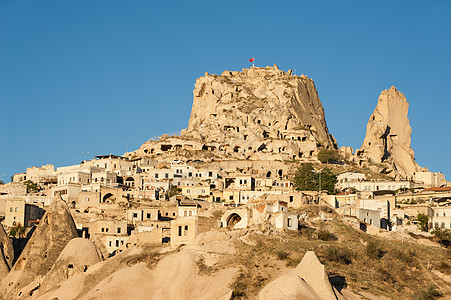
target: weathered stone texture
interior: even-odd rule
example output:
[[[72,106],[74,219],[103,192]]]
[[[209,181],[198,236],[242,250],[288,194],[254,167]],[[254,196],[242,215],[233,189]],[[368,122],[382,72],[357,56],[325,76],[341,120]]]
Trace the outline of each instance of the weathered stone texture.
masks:
[[[280,70],[276,66],[272,67],[244,69],[240,72],[236,71],[224,71],[220,76],[207,74],[197,79],[195,86],[193,104],[188,128],[181,131],[181,137],[145,143],[135,154],[159,154],[166,151],[180,150],[206,150],[222,156],[244,159],[261,160],[281,160],[307,158],[311,157],[315,158],[319,147],[336,148],[336,143],[332,135],[330,135],[326,124],[324,110],[314,84],[312,80],[303,75],[295,76]]]
[[[386,173],[406,177],[412,176],[414,172],[422,169],[415,161],[414,156],[414,152],[410,147],[412,130],[410,126],[408,117],[407,117],[409,105],[403,93],[399,92],[393,85],[390,89],[382,91],[379,97],[377,105],[368,122],[366,135],[363,143],[361,149],[357,151],[358,155],[369,159],[376,163],[381,163],[387,166]]]
[[[6,299],[18,299],[30,296],[33,290],[39,286],[41,280],[51,269],[60,254],[69,241],[78,236],[75,224],[67,205],[62,198],[58,194],[41,220],[39,225],[11,270],[8,274],[2,281],[0,287],[0,294]]]

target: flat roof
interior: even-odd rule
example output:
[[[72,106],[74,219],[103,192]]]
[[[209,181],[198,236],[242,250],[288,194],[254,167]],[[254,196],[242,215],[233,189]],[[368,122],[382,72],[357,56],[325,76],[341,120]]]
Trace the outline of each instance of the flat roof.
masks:
[[[126,157],[121,157],[123,156],[108,154],[110,155],[98,155],[94,157],[101,159],[104,158],[112,158],[127,159]]]

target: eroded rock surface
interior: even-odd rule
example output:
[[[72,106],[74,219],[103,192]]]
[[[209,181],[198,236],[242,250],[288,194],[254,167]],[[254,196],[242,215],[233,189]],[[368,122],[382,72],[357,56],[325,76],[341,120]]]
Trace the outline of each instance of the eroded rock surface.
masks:
[[[384,172],[388,174],[400,176],[405,178],[412,176],[414,172],[424,170],[415,161],[414,156],[414,152],[410,147],[412,130],[407,116],[409,105],[404,95],[393,86],[390,89],[382,91],[379,97],[377,105],[367,124],[367,130],[365,138],[360,150],[357,151],[359,156],[370,159],[373,163],[384,164],[385,168]]]
[[[322,265],[313,251],[308,251],[304,256],[302,260],[297,267],[293,271],[286,275],[284,275],[271,282],[260,291],[259,296],[259,300],[294,299],[314,300],[323,299],[346,299],[330,284],[324,265]]]
[[[2,225],[0,223],[0,280],[1,280],[7,275],[11,268],[13,262],[14,256],[14,251],[12,243],[10,239],[7,235]]]
[[[333,137],[329,132],[326,124],[324,110],[313,81],[304,75],[295,76],[281,70],[276,66],[263,68],[254,67],[240,71],[225,71],[219,76],[206,73],[204,77],[198,78],[195,85],[193,104],[188,128],[182,131],[180,137],[162,137],[160,141],[144,143],[133,155],[160,154],[164,152],[182,150],[205,150],[226,157],[257,160],[294,159],[316,157],[319,147],[336,148],[336,143]]]
[[[33,292],[40,284],[41,279],[50,271],[56,260],[69,241],[78,236],[75,224],[68,207],[65,201],[58,195],[57,195],[40,222],[36,230],[28,242],[20,256],[9,273],[2,281],[0,287],[0,295],[5,299],[20,299],[30,296]]]

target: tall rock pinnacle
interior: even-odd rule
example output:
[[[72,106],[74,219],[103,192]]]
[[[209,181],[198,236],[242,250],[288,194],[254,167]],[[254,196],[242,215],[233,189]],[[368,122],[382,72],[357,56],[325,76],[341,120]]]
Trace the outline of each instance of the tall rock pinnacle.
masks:
[[[403,93],[399,92],[393,85],[390,89],[382,91],[379,97],[377,105],[367,124],[367,130],[365,138],[360,150],[356,151],[360,156],[368,158],[374,162],[386,165],[385,173],[407,177],[412,176],[414,172],[422,169],[415,161],[414,156],[414,152],[410,147],[412,130],[410,126],[408,117],[407,117],[409,105]]]

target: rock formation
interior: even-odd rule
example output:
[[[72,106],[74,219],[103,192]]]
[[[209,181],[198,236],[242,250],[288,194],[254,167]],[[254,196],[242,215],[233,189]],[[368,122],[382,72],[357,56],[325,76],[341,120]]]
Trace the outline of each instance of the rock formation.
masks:
[[[7,235],[2,225],[0,223],[0,280],[1,280],[7,275],[11,268],[13,262],[14,256],[14,251],[12,243],[10,239]]]
[[[261,68],[253,67],[240,71],[225,71],[219,76],[206,73],[204,77],[198,78],[195,85],[193,104],[188,128],[182,131],[180,137],[163,137],[160,141],[154,142],[150,141],[142,145],[140,149],[133,154],[139,155],[150,154],[159,154],[163,152],[179,150],[205,150],[226,157],[257,160],[287,160],[316,157],[319,147],[336,148],[336,142],[329,132],[326,124],[324,110],[313,81],[304,75],[294,76],[291,71],[287,73],[275,67]]]
[[[324,266],[320,262],[313,251],[308,251],[304,256],[302,260],[296,268],[290,274],[284,275],[271,282],[260,291],[259,298],[260,300],[295,299],[314,300],[329,299],[345,299],[330,283]]]
[[[403,93],[399,92],[393,85],[390,89],[382,91],[375,109],[368,122],[366,135],[360,150],[357,150],[357,154],[361,157],[369,159],[373,162],[379,164],[383,164],[384,168],[383,172],[387,174],[400,176],[405,178],[413,175],[413,173],[423,169],[415,162],[414,155],[414,151],[410,148],[411,140],[411,129],[407,115],[409,105]]]
[[[69,241],[78,236],[74,221],[67,205],[60,195],[57,195],[40,222],[37,228],[10,272],[2,281],[0,285],[0,294],[6,299],[18,299],[29,296],[39,287],[40,281],[51,269],[58,257]]]
[[[61,253],[51,269],[44,279],[38,292],[41,294],[51,289],[56,288],[64,281],[70,277],[86,271],[90,267],[103,260],[102,255],[93,242],[87,239],[79,238],[74,238],[69,242]]]

